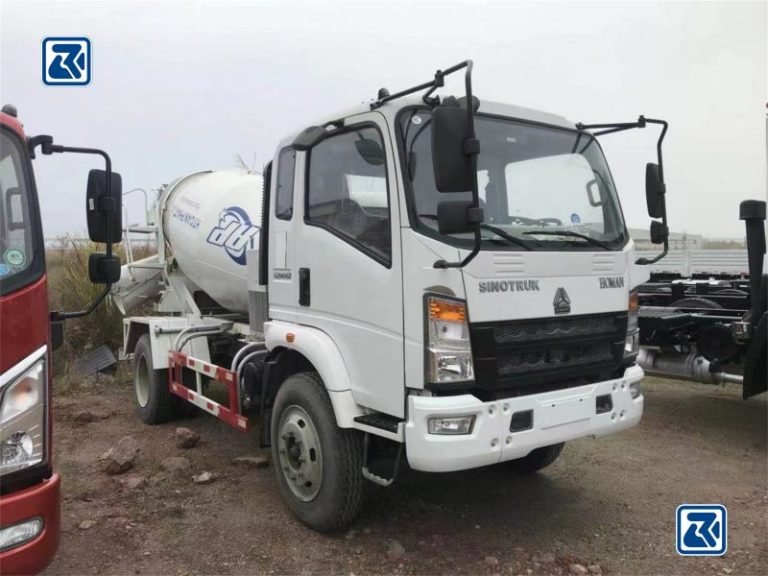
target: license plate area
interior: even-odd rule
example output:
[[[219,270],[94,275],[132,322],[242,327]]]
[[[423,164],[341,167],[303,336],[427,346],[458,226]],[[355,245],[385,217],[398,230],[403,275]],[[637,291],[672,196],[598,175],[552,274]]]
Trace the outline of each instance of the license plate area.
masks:
[[[589,419],[594,413],[594,403],[590,394],[582,396],[544,402],[540,403],[535,418],[538,422],[538,427],[543,429],[550,428],[571,423],[582,420]]]

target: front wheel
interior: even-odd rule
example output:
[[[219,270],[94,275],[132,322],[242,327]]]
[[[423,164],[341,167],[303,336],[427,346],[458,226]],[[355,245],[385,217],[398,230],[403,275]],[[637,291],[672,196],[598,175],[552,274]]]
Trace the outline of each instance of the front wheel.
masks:
[[[326,532],[343,529],[353,521],[359,510],[362,498],[362,436],[358,431],[339,428],[327,393],[319,375],[313,372],[291,375],[279,388],[272,411],[271,430],[273,463],[281,492],[289,508],[301,521],[317,531]]]
[[[525,457],[509,461],[508,466],[518,473],[534,473],[552,464],[560,455],[564,447],[564,443],[557,444],[536,449],[531,452]]]

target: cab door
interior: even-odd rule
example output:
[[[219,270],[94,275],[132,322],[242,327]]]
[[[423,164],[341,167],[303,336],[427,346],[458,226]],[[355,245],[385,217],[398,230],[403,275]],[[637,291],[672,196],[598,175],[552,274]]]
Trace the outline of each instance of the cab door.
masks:
[[[303,221],[295,228],[295,252],[298,286],[296,317],[298,322],[320,328],[332,338],[342,355],[350,377],[353,395],[358,404],[398,417],[404,416],[403,316],[401,254],[400,248],[398,194],[394,157],[385,121],[379,113],[366,113],[346,120],[344,127],[336,130],[303,154],[303,161],[297,164],[297,184]]]

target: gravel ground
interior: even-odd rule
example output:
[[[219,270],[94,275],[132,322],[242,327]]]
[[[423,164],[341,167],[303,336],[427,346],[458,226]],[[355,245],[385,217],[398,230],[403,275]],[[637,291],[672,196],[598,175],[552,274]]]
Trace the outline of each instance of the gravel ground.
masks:
[[[161,426],[145,427],[133,414],[131,391],[127,384],[103,384],[85,393],[56,399],[55,462],[63,478],[63,534],[58,556],[44,574],[330,574],[565,574],[586,571],[607,574],[768,574],[768,467],[766,456],[766,395],[744,402],[737,386],[723,388],[649,378],[644,381],[646,412],[640,427],[626,433],[596,440],[586,439],[568,444],[559,460],[537,476],[517,476],[499,466],[439,476],[406,470],[391,489],[370,486],[364,511],[350,531],[334,536],[316,534],[295,521],[281,502],[272,469],[231,464],[235,457],[267,455],[258,449],[257,435],[243,435],[205,415]],[[683,558],[674,554],[675,508],[685,502],[725,503],[729,513],[729,550],[723,558]],[[133,435],[140,448],[133,470],[109,477],[98,458],[125,435]],[[181,424],[202,437],[198,445],[185,451],[175,446],[174,431]],[[207,471],[212,473],[214,482],[196,485],[191,477]],[[162,465],[185,465],[168,457],[182,457],[189,460],[187,469],[167,471]],[[77,415],[85,409],[97,417],[91,422],[79,422]]]

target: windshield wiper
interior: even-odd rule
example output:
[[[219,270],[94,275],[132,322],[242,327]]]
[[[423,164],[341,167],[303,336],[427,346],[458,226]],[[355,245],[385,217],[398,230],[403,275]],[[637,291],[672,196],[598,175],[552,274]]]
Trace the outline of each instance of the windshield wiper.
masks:
[[[568,230],[536,230],[534,231],[527,231],[522,234],[527,235],[538,235],[561,236],[567,236],[579,238],[585,240],[589,243],[602,248],[610,252],[611,248],[607,244],[591,237],[585,234],[580,233]]]
[[[502,229],[492,225],[485,223],[481,223],[480,226],[481,229],[490,231],[496,234],[511,243],[517,244],[527,250],[532,250],[531,246],[524,240],[509,234]]]
[[[496,234],[510,243],[518,245],[529,251],[533,249],[529,245],[525,240],[509,234],[500,228],[486,223],[481,223],[480,226],[481,229],[490,231]],[[437,216],[433,214],[417,214],[421,218],[425,218],[433,220],[437,220]]]

